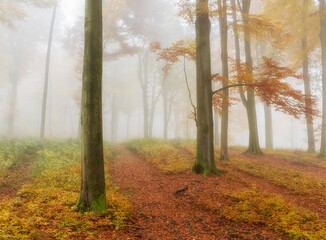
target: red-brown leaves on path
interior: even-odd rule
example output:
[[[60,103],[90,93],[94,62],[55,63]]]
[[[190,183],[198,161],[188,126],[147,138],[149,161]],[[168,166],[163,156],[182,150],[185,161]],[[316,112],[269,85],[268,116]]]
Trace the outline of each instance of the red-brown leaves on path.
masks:
[[[284,237],[278,236],[270,231],[260,227],[253,227],[245,224],[232,222],[220,217],[217,213],[211,209],[207,209],[206,199],[213,201],[217,212],[219,206],[223,205],[224,199],[220,199],[219,195],[215,193],[221,190],[226,191],[239,189],[243,187],[241,184],[226,177],[205,177],[188,172],[173,174],[164,174],[152,165],[144,161],[123,146],[117,146],[115,150],[119,153],[110,170],[113,182],[129,195],[133,204],[133,215],[125,229],[117,234],[124,239],[231,239],[284,239]],[[180,194],[176,194],[177,190],[186,189]]]

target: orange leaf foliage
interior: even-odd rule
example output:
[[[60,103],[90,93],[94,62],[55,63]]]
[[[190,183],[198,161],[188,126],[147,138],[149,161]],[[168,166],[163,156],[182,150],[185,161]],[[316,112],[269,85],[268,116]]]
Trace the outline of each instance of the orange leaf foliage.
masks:
[[[230,85],[238,83],[243,83],[245,89],[252,88],[255,92],[255,94],[262,102],[266,102],[269,106],[273,106],[277,110],[293,116],[297,118],[306,117],[311,119],[319,115],[317,108],[317,98],[312,95],[305,95],[299,90],[294,89],[288,82],[284,81],[290,77],[298,79],[303,78],[295,74],[294,70],[287,67],[280,66],[279,63],[269,58],[264,57],[262,63],[257,67],[250,69],[246,63],[242,63],[235,61],[232,62],[233,67],[232,72],[235,73],[231,81]],[[240,70],[239,74],[236,73]]]
[[[151,45],[151,51],[157,54],[158,55],[157,60],[160,60],[165,62],[163,69],[165,79],[168,76],[172,66],[176,63],[180,61],[180,58],[184,58],[188,60],[195,61],[196,57],[195,42],[194,40],[180,40],[175,43],[170,47],[166,48],[162,48],[159,42],[153,42]]]

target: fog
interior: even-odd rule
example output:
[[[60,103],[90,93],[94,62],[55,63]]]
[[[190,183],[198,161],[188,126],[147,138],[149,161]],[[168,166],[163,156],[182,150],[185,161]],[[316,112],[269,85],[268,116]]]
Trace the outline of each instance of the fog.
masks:
[[[167,0],[159,0],[119,1],[109,0],[104,2],[104,54],[103,77],[103,120],[105,141],[118,142],[137,137],[144,137],[144,120],[143,93],[139,77],[140,71],[148,78],[147,94],[149,115],[155,110],[151,120],[149,116],[149,122],[153,121],[151,137],[163,138],[164,118],[162,91],[164,84],[168,85],[167,98],[169,117],[167,138],[196,138],[196,124],[191,117],[191,106],[184,77],[182,62],[175,64],[166,80],[162,68],[165,63],[157,60],[157,55],[150,51],[150,43],[159,41],[162,47],[168,47],[176,41],[195,38],[195,26],[178,16],[178,8],[175,1]],[[0,2],[0,7],[7,7],[7,11],[0,13],[0,49],[1,53],[0,58],[0,135],[12,137],[39,137],[40,133],[42,102],[47,49],[53,6],[40,7],[26,1],[14,1],[6,0]],[[79,0],[60,0],[58,4],[54,27],[49,70],[49,83],[46,110],[45,135],[47,139],[70,138],[77,138],[79,134],[80,105],[82,70],[84,3]],[[274,146],[280,148],[307,149],[306,121],[272,110]],[[240,100],[236,100],[230,109],[229,124],[229,145],[247,145],[249,136],[246,111]],[[212,73],[221,73],[220,47],[219,38],[220,34],[218,20],[214,19],[212,23],[211,43],[212,65]],[[319,62],[320,52],[318,48],[311,59],[310,70],[313,93],[321,100],[321,74]],[[265,147],[265,119],[263,103],[256,102],[260,144]],[[187,61],[186,66],[192,97],[195,103],[196,93],[196,71],[194,62]],[[231,59],[235,57],[233,33],[229,30],[229,53]],[[316,146],[318,146],[321,119],[317,117],[314,122],[316,134]],[[291,84],[297,89],[303,90],[303,81],[291,79]],[[261,9],[260,1],[253,1],[253,10],[258,13]],[[148,59],[147,65],[140,70],[139,61],[144,61]],[[15,81],[17,81],[17,98],[13,101],[14,96]],[[239,94],[233,93],[233,97],[239,99]],[[12,101],[16,102],[16,107],[12,108]],[[253,55],[257,54],[253,48]]]

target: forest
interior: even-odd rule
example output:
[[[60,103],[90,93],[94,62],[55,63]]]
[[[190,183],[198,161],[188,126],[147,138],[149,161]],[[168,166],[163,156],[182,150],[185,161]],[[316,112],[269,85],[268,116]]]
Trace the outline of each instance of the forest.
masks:
[[[326,239],[326,0],[31,0],[0,0],[0,240],[83,239],[211,240],[216,239]]]

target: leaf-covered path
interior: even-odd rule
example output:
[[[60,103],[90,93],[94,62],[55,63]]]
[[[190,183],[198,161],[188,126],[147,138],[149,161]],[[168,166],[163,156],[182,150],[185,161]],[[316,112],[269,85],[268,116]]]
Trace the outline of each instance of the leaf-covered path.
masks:
[[[9,169],[0,175],[0,201],[1,201],[5,198],[10,199],[14,198],[23,185],[30,183],[32,180],[31,174],[32,172],[32,165],[33,161],[32,156],[26,156],[22,162],[22,164],[16,165],[11,166]]]
[[[114,183],[118,185],[122,191],[129,195],[133,205],[133,216],[125,229],[118,233],[124,239],[215,239],[284,239],[284,236],[277,236],[273,233],[265,229],[253,227],[228,221],[219,217],[216,212],[209,210],[199,204],[194,202],[194,196],[197,198],[208,198],[220,189],[232,187],[237,187],[235,182],[230,185],[230,179],[213,177],[204,177],[200,175],[195,175],[189,172],[174,174],[164,174],[152,165],[146,162],[133,153],[128,150],[123,146],[119,145],[114,148],[118,154],[110,168],[110,173]]]

